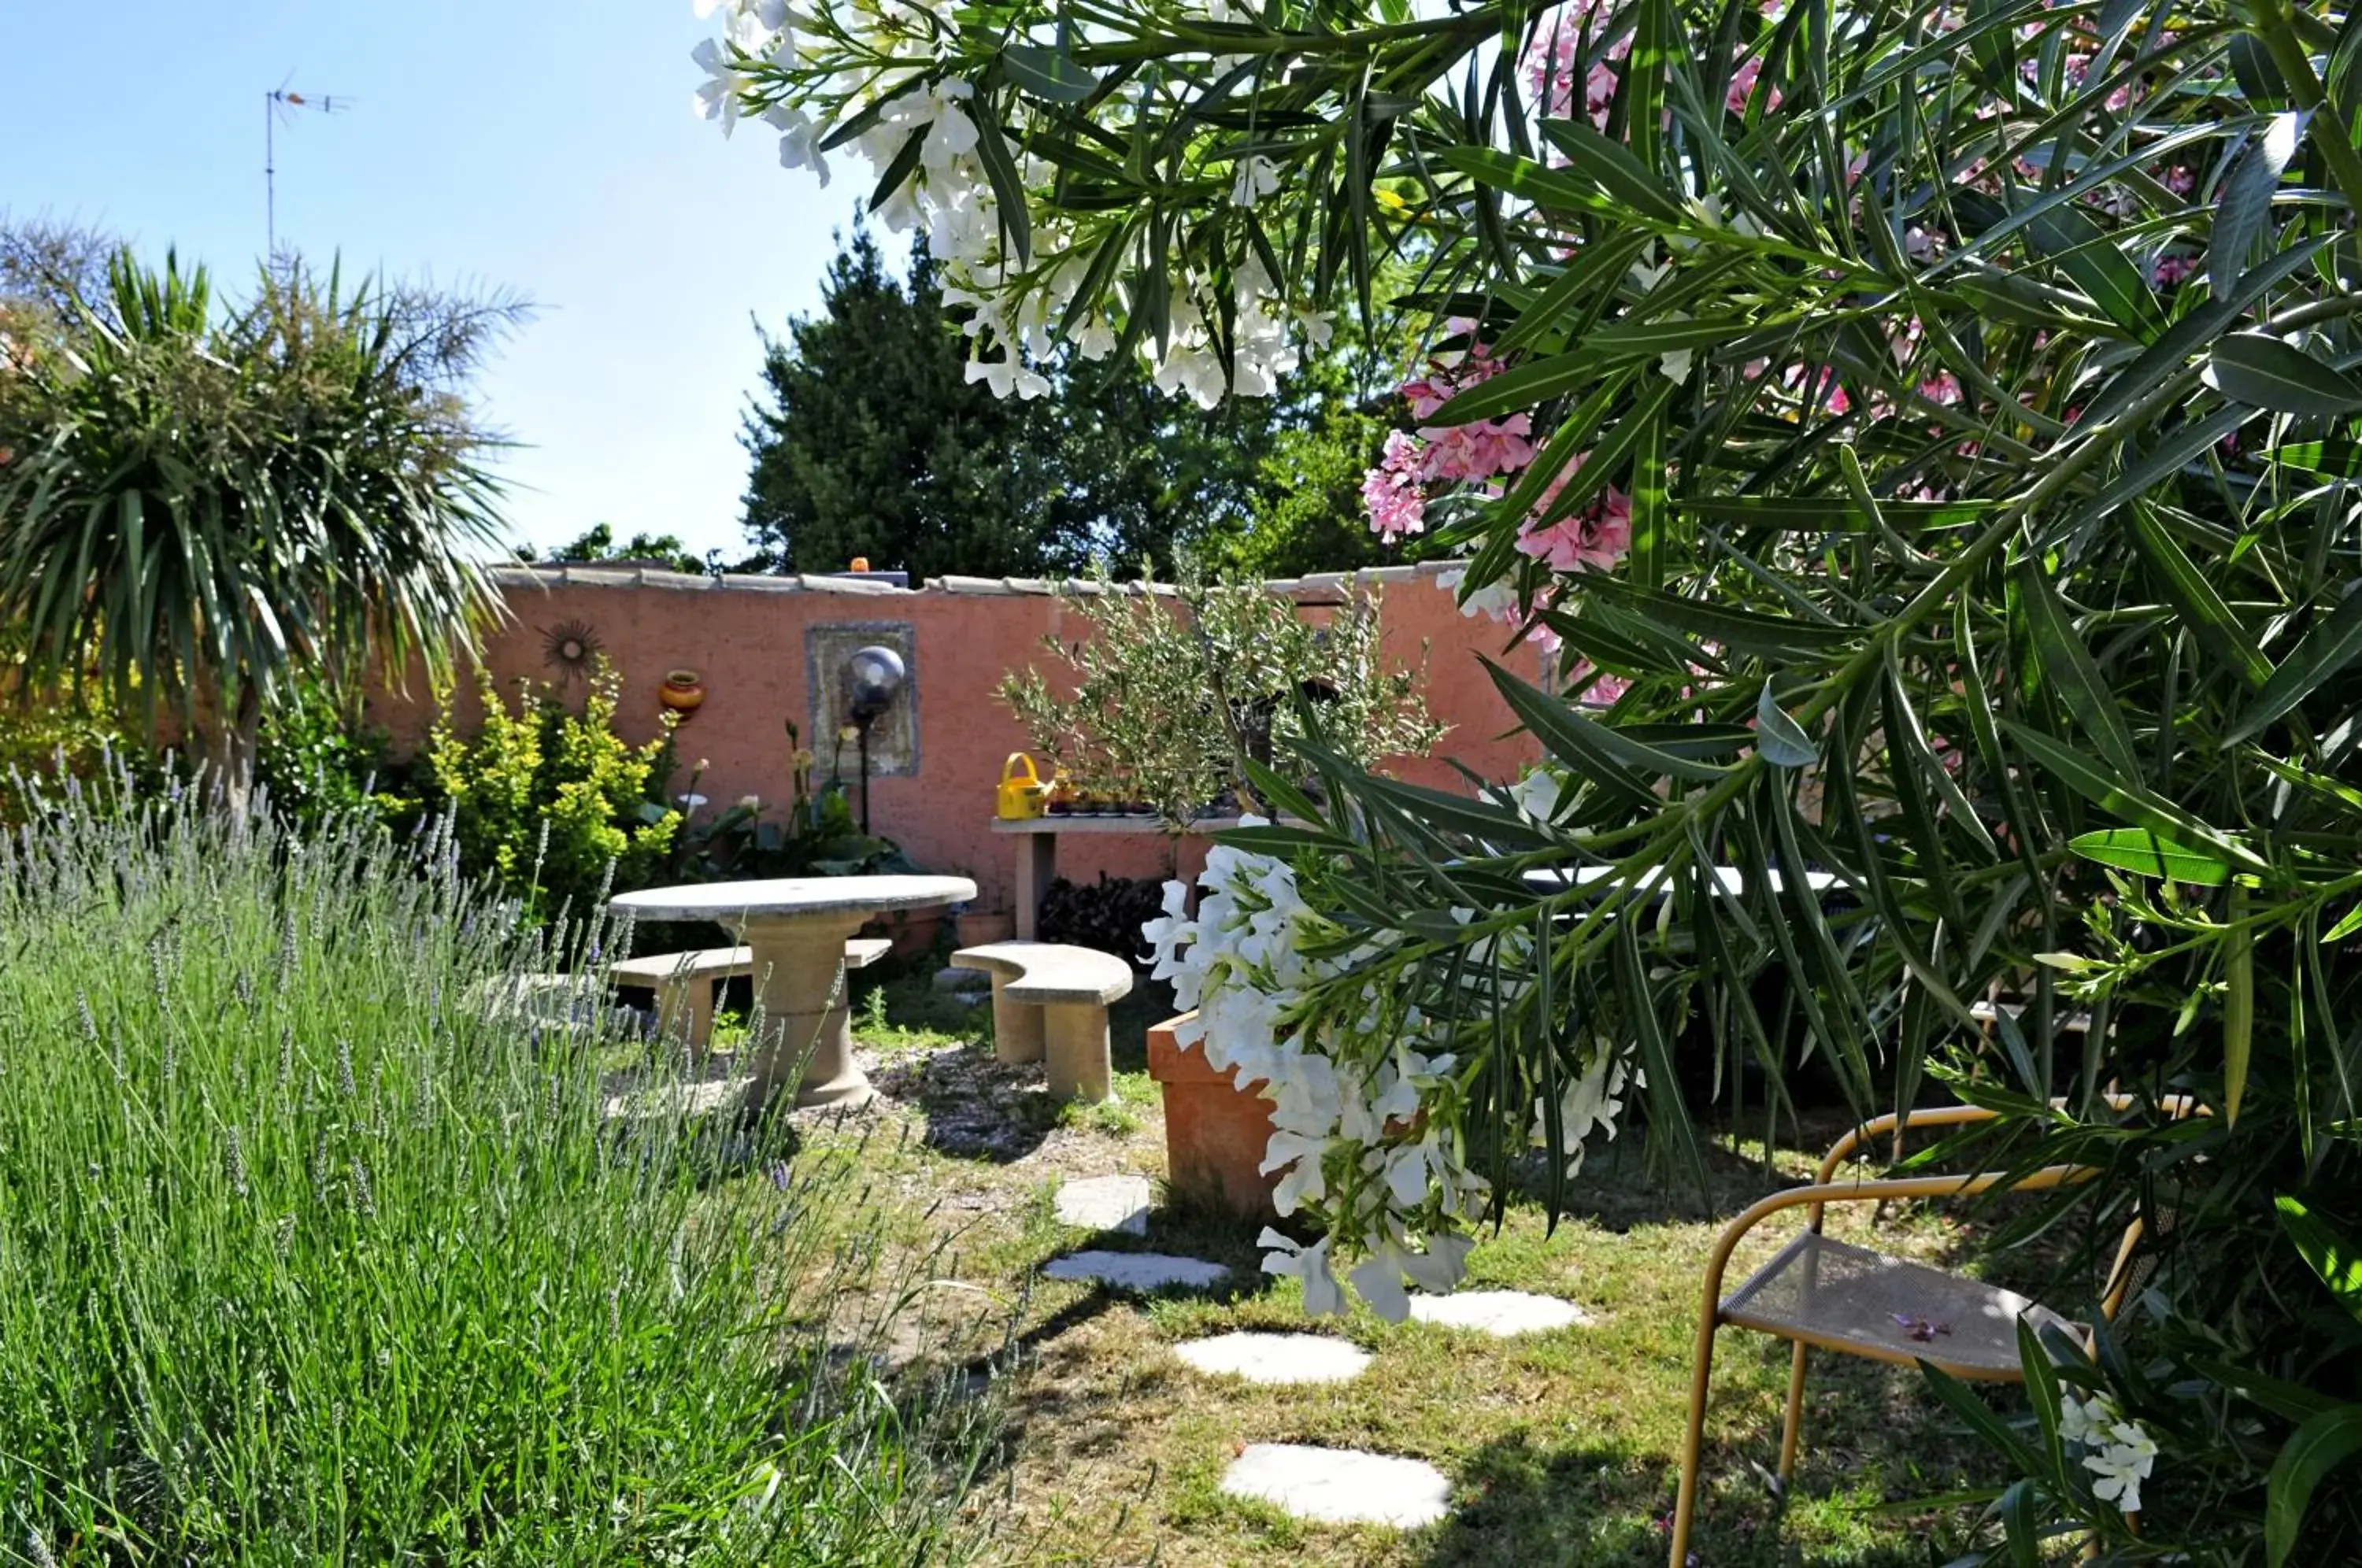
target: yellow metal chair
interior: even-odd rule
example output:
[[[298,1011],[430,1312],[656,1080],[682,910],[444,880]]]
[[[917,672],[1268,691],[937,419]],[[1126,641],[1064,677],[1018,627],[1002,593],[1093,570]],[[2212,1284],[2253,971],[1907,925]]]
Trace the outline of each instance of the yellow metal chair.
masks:
[[[1726,1323],[1787,1339],[1794,1345],[1777,1475],[1784,1491],[1797,1457],[1805,1374],[1812,1348],[1907,1365],[1925,1360],[1959,1378],[2003,1382],[2024,1380],[2015,1325],[2021,1317],[2087,1338],[2085,1329],[2014,1293],[1824,1236],[1824,1209],[1828,1203],[1966,1197],[2002,1187],[2023,1192],[2047,1190],[2100,1175],[2094,1167],[2059,1165],[2016,1176],[1993,1173],[1836,1182],[1837,1168],[1862,1143],[1891,1132],[1976,1123],[1997,1113],[1960,1105],[1876,1119],[1839,1139],[1823,1161],[1814,1184],[1772,1194],[1743,1211],[1722,1232],[1708,1260],[1677,1501],[1672,1521],[1671,1568],[1684,1568],[1696,1500],[1715,1332]],[[1807,1228],[1726,1298],[1720,1291],[1731,1253],[1747,1233],[1773,1215],[1800,1206],[1809,1209]],[[2136,1219],[2120,1245],[2100,1305],[2112,1320],[2136,1277],[2134,1261],[2142,1229]],[[2170,1116],[2188,1114],[2191,1105],[2178,1098],[2160,1106]],[[2131,1097],[2111,1095],[2107,1102],[2120,1111],[2135,1104]]]

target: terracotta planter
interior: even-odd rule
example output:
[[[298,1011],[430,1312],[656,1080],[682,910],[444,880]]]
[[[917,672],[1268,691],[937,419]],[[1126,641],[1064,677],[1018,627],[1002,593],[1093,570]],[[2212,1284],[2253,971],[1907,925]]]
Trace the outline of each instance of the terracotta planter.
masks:
[[[1148,1071],[1163,1088],[1169,1182],[1176,1196],[1221,1207],[1248,1220],[1275,1218],[1272,1199],[1279,1176],[1258,1171],[1273,1132],[1272,1103],[1236,1081],[1236,1068],[1216,1073],[1198,1047],[1181,1048],[1175,1037],[1175,1027],[1190,1014],[1152,1027],[1147,1033]]]
[[[924,955],[935,947],[945,916],[942,911],[922,909],[898,912],[873,922],[865,930],[870,934],[887,937],[891,941],[894,957],[908,959]]]
[[[1013,939],[1015,925],[1014,915],[1008,913],[988,914],[966,912],[956,917],[955,928],[958,945],[963,947],[983,945]]]

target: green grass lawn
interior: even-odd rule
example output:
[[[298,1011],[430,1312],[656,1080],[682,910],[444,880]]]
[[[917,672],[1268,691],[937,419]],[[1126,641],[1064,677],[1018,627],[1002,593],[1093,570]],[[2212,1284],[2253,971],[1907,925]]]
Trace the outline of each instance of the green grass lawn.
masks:
[[[1716,1155],[1713,1218],[1692,1194],[1652,1185],[1630,1140],[1596,1149],[1554,1231],[1537,1204],[1519,1202],[1472,1255],[1470,1285],[1545,1292],[1580,1304],[1590,1325],[1514,1341],[1356,1314],[1326,1326],[1305,1320],[1296,1285],[1260,1275],[1252,1225],[1158,1207],[1147,1239],[1094,1237],[1058,1225],[1050,1201],[1059,1181],[1124,1172],[1163,1176],[1160,1097],[1142,1068],[1142,1030],[1162,1010],[1137,998],[1117,1016],[1118,1102],[1089,1112],[1052,1107],[1035,1073],[991,1065],[988,1017],[903,981],[866,1008],[861,1040],[885,1096],[863,1116],[814,1118],[802,1129],[810,1153],[855,1151],[892,1244],[931,1261],[899,1342],[904,1358],[944,1367],[994,1365],[1006,1425],[996,1473],[978,1491],[1000,1561],[1027,1563],[1639,1564],[1663,1561],[1703,1268],[1723,1217],[1768,1188],[1808,1176],[1811,1156],[1781,1149],[1767,1184],[1760,1144]],[[1787,1346],[1728,1331],[1721,1337],[1696,1560],[1705,1566],[1944,1563],[1969,1546],[1974,1510],[1914,1507],[1921,1500],[1994,1477],[1912,1372],[1833,1357],[1816,1364],[1799,1482],[1784,1513],[1762,1477],[1775,1459]],[[1242,1445],[1262,1441],[1352,1446],[1432,1462],[1455,1483],[1455,1513],[1441,1525],[1410,1532],[1306,1526],[1219,1493],[1223,1470]],[[1265,1388],[1198,1375],[1169,1354],[1175,1342],[1235,1329],[1335,1331],[1374,1354],[1360,1380],[1329,1387]],[[1082,1244],[1186,1253],[1231,1264],[1233,1283],[1212,1296],[1138,1299],[1039,1276],[1042,1263]],[[1894,1253],[1973,1267],[1975,1232],[1956,1211],[1906,1209],[1882,1217],[1832,1209],[1831,1231]],[[1748,1268],[1794,1232],[1775,1220],[1740,1253]]]

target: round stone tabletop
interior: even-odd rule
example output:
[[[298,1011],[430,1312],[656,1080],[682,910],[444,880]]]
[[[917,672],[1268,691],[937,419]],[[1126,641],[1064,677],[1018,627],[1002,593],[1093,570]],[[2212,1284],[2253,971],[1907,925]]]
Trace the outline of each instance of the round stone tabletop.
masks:
[[[975,883],[968,878],[940,876],[892,875],[787,878],[692,885],[647,889],[616,896],[609,907],[642,919],[706,921],[734,925],[745,921],[792,919],[799,916],[879,912],[969,901],[978,895]]]

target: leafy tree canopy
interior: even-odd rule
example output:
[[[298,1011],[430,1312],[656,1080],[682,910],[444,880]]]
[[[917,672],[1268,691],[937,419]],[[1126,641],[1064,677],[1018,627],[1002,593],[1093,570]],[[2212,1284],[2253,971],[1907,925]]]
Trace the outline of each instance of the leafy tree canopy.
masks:
[[[1189,549],[1235,569],[1275,575],[1375,564],[1386,554],[1361,525],[1356,490],[1385,436],[1384,421],[1363,406],[1365,354],[1332,354],[1278,399],[1202,409],[1161,392],[1130,354],[1091,362],[1069,352],[1044,366],[1043,395],[1003,398],[969,374],[971,345],[924,244],[913,244],[906,280],[894,277],[873,235],[857,230],[830,268],[821,314],[790,322],[784,338],[767,338],[763,394],[747,416],[743,438],[752,459],[744,518],[752,569],[840,570],[855,558],[921,578],[941,575],[1062,575],[1108,561],[1172,571],[1176,551]]]
[[[518,549],[518,559],[530,563],[538,559],[557,563],[592,563],[603,561],[657,561],[682,573],[703,575],[712,570],[718,550],[702,558],[691,553],[678,535],[636,532],[619,545],[615,542],[613,524],[599,522],[570,541],[551,549],[545,557],[529,546]]]

